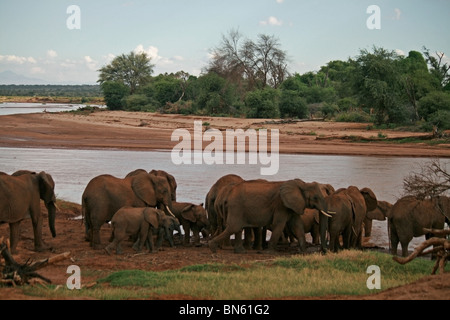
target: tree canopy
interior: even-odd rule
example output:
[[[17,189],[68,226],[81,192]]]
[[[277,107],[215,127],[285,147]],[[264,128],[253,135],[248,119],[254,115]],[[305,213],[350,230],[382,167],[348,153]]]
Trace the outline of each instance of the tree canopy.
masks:
[[[259,34],[255,40],[247,38],[237,30],[231,30],[228,34],[223,35],[218,45],[211,49],[211,59],[200,76],[193,76],[183,71],[175,73],[152,76],[154,66],[146,55],[133,53],[119,56],[100,70],[99,81],[108,105],[112,108],[140,111],[157,111],[165,113],[173,113],[261,118],[301,118],[316,117],[332,119],[339,121],[360,121],[373,122],[377,125],[419,125],[422,129],[431,131],[433,127],[439,131],[450,129],[450,67],[445,61],[443,52],[432,53],[424,46],[421,51],[410,51],[407,57],[382,47],[360,50],[359,54],[345,61],[333,60],[320,67],[318,71],[313,71],[302,74],[288,72],[288,53],[283,50],[279,39],[274,36]]]

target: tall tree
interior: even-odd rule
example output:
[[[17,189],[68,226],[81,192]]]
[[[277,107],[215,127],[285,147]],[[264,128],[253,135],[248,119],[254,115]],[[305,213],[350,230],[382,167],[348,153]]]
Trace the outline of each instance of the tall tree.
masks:
[[[423,46],[423,52],[425,56],[427,61],[431,68],[431,72],[438,80],[443,88],[450,84],[450,66],[448,63],[444,63],[444,59],[445,55],[443,52],[436,52],[434,57],[430,52],[430,50]]]
[[[150,80],[154,65],[151,64],[151,60],[146,53],[139,53],[131,52],[127,55],[123,54],[113,59],[111,63],[98,70],[100,73],[98,83],[102,84],[106,82],[112,82],[121,83],[125,85],[129,88],[130,94],[134,94],[139,87],[147,84]]]
[[[236,83],[246,80],[250,91],[257,87],[264,88],[268,86],[276,88],[284,81],[288,74],[287,67],[287,56],[286,52],[282,50],[278,39],[272,36],[262,34],[258,35],[257,41],[243,38],[242,34],[237,30],[231,30],[227,36],[222,36],[222,41],[220,45],[212,50],[212,58],[207,70],[214,72]]]
[[[402,91],[400,77],[401,74],[399,61],[402,59],[393,51],[389,51],[383,48],[374,47],[372,53],[365,49],[361,50],[360,54],[354,62],[356,66],[355,71],[354,84],[356,91],[359,95],[360,104],[372,110],[376,113],[376,123],[381,124],[386,122],[395,123],[402,122],[402,113],[400,109],[402,105],[400,100]]]

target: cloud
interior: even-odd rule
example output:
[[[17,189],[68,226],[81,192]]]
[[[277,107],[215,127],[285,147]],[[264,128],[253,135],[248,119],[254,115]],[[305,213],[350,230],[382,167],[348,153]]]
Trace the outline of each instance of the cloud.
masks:
[[[275,26],[281,26],[283,25],[283,21],[282,21],[277,18],[273,16],[271,16],[267,19],[262,21],[261,20],[259,24],[263,26],[268,26],[266,25]]]
[[[395,14],[394,20],[400,20],[402,13],[400,9],[399,8],[395,8],[394,10]]]
[[[405,52],[403,50],[399,49],[395,49],[395,53],[396,51],[397,55],[402,56],[406,56]]]
[[[52,58],[56,58],[58,55],[56,51],[52,50],[48,50],[47,53],[47,57]]]
[[[0,55],[0,62],[4,62],[16,64],[21,64],[28,63],[35,64],[38,62],[32,57],[22,57],[14,55]]]
[[[151,63],[153,64],[165,66],[174,64],[174,63],[173,59],[168,58],[160,56],[159,54],[159,50],[157,47],[151,46],[149,46],[146,50],[142,44],[139,44],[134,51],[136,53],[146,53],[151,59]],[[180,61],[180,56],[176,56],[174,59]]]
[[[97,62],[94,60],[89,56],[85,56],[84,59],[84,61],[86,65],[90,70],[94,71],[98,69],[97,66]]]
[[[284,0],[276,0],[277,3],[280,4],[284,3]]]

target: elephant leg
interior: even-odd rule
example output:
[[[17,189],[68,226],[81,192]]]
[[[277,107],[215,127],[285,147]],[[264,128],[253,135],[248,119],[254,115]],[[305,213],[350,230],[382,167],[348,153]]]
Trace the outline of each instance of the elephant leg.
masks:
[[[390,224],[390,232],[391,250],[391,254],[395,256],[399,255],[398,254],[398,248],[399,240],[395,226],[391,223]]]
[[[95,250],[99,250],[102,249],[101,242],[100,232],[100,228],[96,227],[93,227],[92,230],[92,238],[91,245]]]
[[[223,241],[229,240],[231,235],[236,233],[240,231],[233,228],[230,228],[228,225],[223,232],[215,238],[209,242],[209,246],[211,251],[214,253],[216,253],[219,245]]]
[[[262,251],[263,249],[263,242],[262,240],[263,228],[253,228],[254,238],[253,250]]]
[[[291,219],[289,223],[291,228],[291,229],[294,233],[294,235],[297,239],[299,244],[299,251],[302,253],[306,252],[306,240],[303,222],[300,216],[296,216],[292,218]]]
[[[276,252],[277,245],[280,238],[283,232],[283,231],[285,224],[281,224],[279,223],[275,225],[274,225],[272,229],[272,233],[270,241],[269,240],[268,250],[273,253]]]
[[[17,254],[17,246],[19,241],[20,235],[20,222],[14,222],[16,223],[11,223],[9,224],[10,232],[10,249],[12,254]]]
[[[115,237],[112,242],[107,246],[106,245],[105,250],[109,256],[110,255],[111,255],[112,250],[116,249],[117,251],[117,247],[118,241]]]
[[[188,222],[183,224],[183,229],[185,233],[184,238],[184,246],[190,246],[191,232],[191,228]]]
[[[253,232],[252,228],[244,228],[244,247],[246,250],[250,250],[252,246],[253,238]]]
[[[371,237],[372,231],[373,221],[369,219],[366,218],[364,222],[364,227],[365,237]]]
[[[234,252],[239,254],[244,253],[248,252],[247,251],[244,246],[244,243],[242,237],[242,230],[240,231],[235,233],[234,251]]]

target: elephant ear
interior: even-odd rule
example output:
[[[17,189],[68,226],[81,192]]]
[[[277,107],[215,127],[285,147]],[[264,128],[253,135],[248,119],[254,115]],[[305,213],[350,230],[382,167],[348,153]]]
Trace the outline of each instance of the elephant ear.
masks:
[[[46,204],[51,203],[55,203],[56,201],[56,197],[54,193],[54,189],[55,185],[53,178],[48,174],[44,172],[40,172],[38,176],[39,182],[40,197]]]
[[[280,187],[280,196],[283,203],[286,207],[292,210],[296,213],[302,215],[306,207],[306,200],[303,191],[306,185],[301,179],[295,179],[297,180],[292,180],[285,183]]]
[[[360,191],[363,196],[364,197],[367,208],[367,212],[373,211],[377,209],[378,205],[377,197],[376,196],[372,190],[368,188],[364,188],[360,190]]]
[[[438,205],[441,213],[445,216],[447,220],[450,220],[450,198],[445,196],[440,196],[438,200]]]
[[[155,209],[151,208],[146,208],[143,213],[145,221],[151,225],[155,228],[159,228],[159,223],[160,217],[159,219],[159,214]]]
[[[183,208],[181,215],[184,219],[189,221],[195,223],[197,220],[194,214],[194,209],[193,211],[194,206],[195,205],[191,204]]]
[[[133,177],[131,185],[134,192],[137,197],[144,202],[147,206],[152,207],[156,206],[156,201],[154,181],[152,176],[143,172],[138,174]]]

